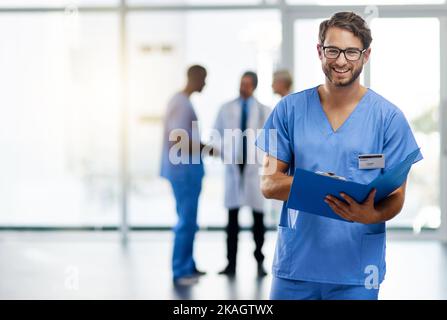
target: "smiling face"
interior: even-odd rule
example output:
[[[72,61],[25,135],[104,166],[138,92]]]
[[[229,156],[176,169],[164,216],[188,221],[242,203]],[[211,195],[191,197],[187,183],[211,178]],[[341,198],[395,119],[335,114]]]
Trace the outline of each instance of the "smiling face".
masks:
[[[342,53],[335,59],[326,58],[323,52],[323,46],[328,47],[336,47],[341,49],[356,48],[360,50],[364,50],[361,39],[357,37],[350,31],[335,27],[332,27],[327,30],[325,40],[323,44],[318,46],[318,52],[322,65],[322,69],[326,77],[326,81],[337,87],[346,87],[359,80],[359,76],[362,72],[363,66],[368,61],[370,53],[370,48],[367,49],[361,56],[359,60],[355,61],[348,61],[343,53]]]

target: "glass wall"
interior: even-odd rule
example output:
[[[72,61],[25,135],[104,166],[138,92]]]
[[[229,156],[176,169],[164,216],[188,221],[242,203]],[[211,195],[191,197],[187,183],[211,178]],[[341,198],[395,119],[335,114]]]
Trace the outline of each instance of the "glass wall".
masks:
[[[406,200],[402,213],[389,222],[389,226],[400,227],[412,227],[417,233],[422,227],[435,228],[440,227],[441,215],[439,193],[439,165],[440,153],[439,114],[440,88],[440,63],[439,22],[438,18],[420,18],[390,19],[380,18],[373,20],[371,27],[374,33],[374,39],[372,44],[371,67],[371,87],[376,91],[398,106],[405,114],[411,125],[417,141],[424,156],[424,160],[415,165],[409,175]]]
[[[0,0],[0,8],[8,8],[15,7],[13,8],[34,7],[46,8],[65,7],[69,8],[78,7],[93,7],[93,6],[97,7],[114,6],[119,5],[120,0]]]
[[[330,6],[339,5],[357,5],[355,6],[362,5],[407,5],[440,4],[445,3],[445,0],[286,0],[287,4],[296,5],[309,4]]]
[[[63,8],[56,12],[3,12],[0,21],[2,44],[0,55],[2,102],[0,106],[0,177],[0,226],[96,226],[119,225],[121,212],[120,183],[121,104],[120,17],[119,0],[80,0],[76,1],[24,0],[0,0],[0,8],[29,8],[34,7]],[[281,63],[281,27],[286,21],[281,21],[281,9],[288,10],[288,6],[259,10],[254,9],[172,10],[133,10],[131,6],[158,5],[220,6],[278,4],[275,0],[214,1],[204,0],[129,0],[126,15],[125,36],[128,69],[129,147],[129,223],[135,226],[170,226],[176,221],[173,196],[168,183],[158,177],[160,162],[162,121],[168,99],[185,85],[185,70],[192,64],[203,64],[208,70],[207,86],[201,94],[194,94],[192,98],[205,141],[221,104],[237,97],[240,75],[247,70],[255,70],[260,77],[256,96],[264,104],[273,107],[278,101],[271,88],[272,73]],[[410,121],[425,158],[413,168],[409,180],[406,204],[403,213],[388,224],[393,227],[409,227],[418,232],[422,228],[438,228],[441,220],[439,182],[439,136],[440,56],[439,22],[437,18],[377,18],[372,21],[373,37],[370,76],[370,87],[400,107]],[[316,48],[319,19],[300,19],[292,21],[293,40],[294,90],[299,91],[324,82]],[[218,161],[207,163],[199,214],[200,226],[225,226],[226,214],[223,204],[223,165]],[[352,3],[347,1],[287,0],[287,4],[339,5]],[[267,224],[276,224],[275,210],[267,203]],[[363,0],[355,4],[365,5],[386,4],[376,1]],[[240,219],[244,226],[250,223],[251,215],[243,214]],[[76,5],[91,9],[87,12],[76,10]],[[425,4],[439,4],[442,0],[429,0]],[[400,4],[401,0],[394,0],[388,4]],[[416,4],[423,1],[413,0],[409,4]]]
[[[222,104],[238,96],[240,75],[247,70],[255,70],[259,75],[259,84],[256,93],[257,98],[266,105],[273,106],[279,98],[273,96],[271,85],[272,73],[278,63],[281,40],[280,14],[276,11],[251,11],[244,11],[165,13],[129,13],[128,29],[130,65],[131,139],[131,168],[132,180],[130,208],[130,224],[135,225],[172,225],[175,220],[174,200],[171,194],[169,183],[158,177],[160,161],[162,121],[168,99],[176,92],[182,89],[185,83],[185,73],[188,66],[196,63],[204,65],[208,71],[207,84],[202,93],[193,95],[192,100],[199,118],[204,140],[207,138],[206,133],[213,125],[218,110]],[[206,166],[207,175],[204,182],[199,213],[200,226],[224,226],[226,222],[226,214],[223,204],[223,167],[219,161],[213,161]],[[241,215],[241,224],[248,223],[251,215]]]
[[[209,6],[224,5],[247,5],[260,4],[263,0],[128,0],[129,5],[171,5],[205,5]],[[275,3],[277,0],[270,0],[266,2]]]
[[[0,225],[36,225],[67,226],[116,224],[118,220],[118,178],[117,174],[118,146],[118,38],[118,16],[114,14],[93,14],[67,15],[63,13],[34,13],[30,14],[3,14],[0,20],[0,35],[2,42],[0,65],[0,85],[2,89],[2,102],[0,106],[0,145],[1,149],[0,182]]]

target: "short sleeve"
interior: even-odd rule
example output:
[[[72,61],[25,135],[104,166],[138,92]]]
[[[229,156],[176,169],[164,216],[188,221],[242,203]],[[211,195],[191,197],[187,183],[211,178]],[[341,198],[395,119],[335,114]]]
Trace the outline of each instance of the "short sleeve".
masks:
[[[168,117],[167,122],[167,126],[168,132],[175,130],[182,129],[186,131],[191,137],[192,133],[192,123],[195,117],[192,108],[187,104],[181,103],[180,101],[176,101],[177,105],[173,106],[167,116]]]
[[[292,132],[289,132],[288,123],[290,117],[287,113],[286,104],[283,98],[277,105],[267,119],[261,132],[256,139],[256,146],[271,156],[284,162],[290,163],[293,157],[292,158],[291,136]]]
[[[384,145],[383,152],[385,156],[385,171],[391,168],[401,162],[412,152],[419,148],[413,134],[409,124],[403,113],[398,108],[391,116],[388,126],[385,129]],[[415,163],[423,159],[421,152],[419,154],[414,161]]]

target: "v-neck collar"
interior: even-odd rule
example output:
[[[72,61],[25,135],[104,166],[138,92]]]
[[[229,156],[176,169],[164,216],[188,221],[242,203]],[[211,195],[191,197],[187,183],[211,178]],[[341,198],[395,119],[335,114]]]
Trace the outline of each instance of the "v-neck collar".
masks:
[[[340,132],[350,121],[361,108],[365,101],[367,97],[370,93],[370,89],[368,87],[367,90],[355,107],[341,125],[335,131],[333,128],[325,112],[324,111],[318,91],[319,86],[314,87],[314,93],[317,104],[318,113],[320,114],[320,117],[325,127],[324,134],[336,134]]]

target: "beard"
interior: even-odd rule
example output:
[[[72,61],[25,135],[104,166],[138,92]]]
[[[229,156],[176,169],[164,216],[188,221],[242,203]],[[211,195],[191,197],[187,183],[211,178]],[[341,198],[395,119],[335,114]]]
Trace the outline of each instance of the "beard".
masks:
[[[357,79],[360,75],[363,69],[363,62],[360,67],[348,72],[351,72],[351,76],[352,77],[341,80],[334,80],[332,76],[332,72],[336,72],[332,69],[331,65],[324,64],[322,67],[324,73],[327,79],[333,84],[337,87],[346,87],[350,85],[357,80]]]

